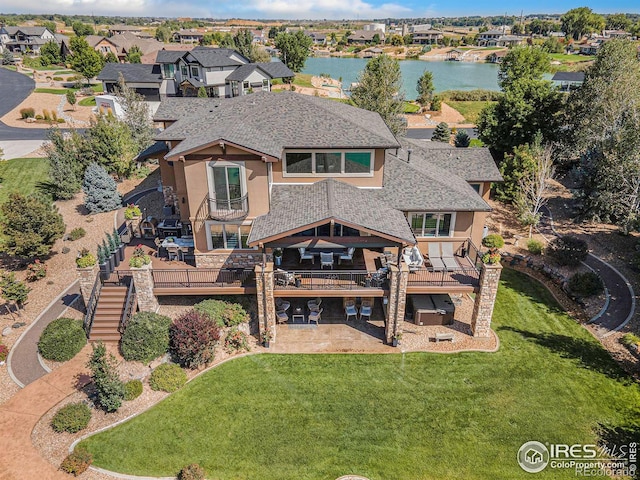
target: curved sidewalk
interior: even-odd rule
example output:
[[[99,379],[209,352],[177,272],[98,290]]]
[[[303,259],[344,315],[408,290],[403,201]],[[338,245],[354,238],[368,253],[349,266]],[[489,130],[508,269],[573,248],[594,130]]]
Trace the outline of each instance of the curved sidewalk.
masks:
[[[69,480],[70,476],[58,470],[44,459],[32,444],[31,433],[42,416],[54,406],[86,383],[89,377],[85,367],[92,348],[87,344],[78,355],[64,365],[22,389],[6,403],[0,406],[0,440],[0,480],[21,480],[28,479],[51,480]]]
[[[79,285],[77,279],[63,292],[41,313],[21,336],[11,350],[7,363],[8,371],[12,379],[22,388],[48,373],[42,365],[38,356],[38,349],[37,345],[41,334],[48,324],[60,316],[79,296]]]
[[[635,312],[635,294],[630,283],[617,269],[600,258],[590,253],[583,263],[600,276],[606,288],[607,298],[605,307],[588,322],[596,327],[596,333],[598,337],[605,337],[623,328],[631,319]],[[547,207],[543,207],[543,215],[538,229],[543,236],[548,237],[559,236],[554,227],[552,214]]]

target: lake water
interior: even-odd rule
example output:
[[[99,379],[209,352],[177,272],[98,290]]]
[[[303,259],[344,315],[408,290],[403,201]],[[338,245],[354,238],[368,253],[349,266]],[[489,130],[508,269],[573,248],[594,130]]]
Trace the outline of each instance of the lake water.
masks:
[[[404,88],[405,98],[411,100],[417,98],[416,83],[425,70],[432,71],[435,92],[447,90],[467,90],[478,89],[499,90],[497,79],[498,65],[480,62],[401,60],[400,65]],[[317,75],[325,73],[336,79],[342,78],[343,88],[349,88],[350,84],[357,81],[358,74],[364,69],[368,59],[357,58],[323,57],[308,57],[302,73]]]

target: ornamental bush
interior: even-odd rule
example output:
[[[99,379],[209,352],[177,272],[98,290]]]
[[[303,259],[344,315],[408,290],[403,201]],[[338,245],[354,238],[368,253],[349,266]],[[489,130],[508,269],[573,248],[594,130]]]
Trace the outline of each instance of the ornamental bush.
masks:
[[[631,347],[635,346],[640,345],[640,337],[637,335],[633,333],[627,333],[623,335],[623,336],[620,340],[620,342],[626,346]]]
[[[177,318],[172,324],[170,328],[170,347],[172,352],[180,364],[188,368],[196,368],[201,365],[211,362],[214,356],[214,350],[217,343],[220,338],[220,327],[208,316],[193,310],[191,310]]]
[[[462,129],[457,132],[454,139],[454,145],[459,148],[466,148],[470,146],[471,140],[469,136],[466,131],[467,130]]]
[[[92,454],[81,448],[77,448],[64,459],[60,467],[60,470],[73,475],[77,477],[88,469],[93,460]]]
[[[492,250],[502,248],[504,245],[504,240],[502,236],[498,234],[491,234],[486,236],[486,237],[482,239],[482,245]]]
[[[596,273],[589,271],[587,272],[579,272],[573,275],[569,278],[567,286],[572,293],[581,297],[587,297],[601,293],[604,289],[603,284],[600,278]]]
[[[247,335],[243,332],[234,327],[229,330],[225,338],[225,347],[229,352],[250,351]]]
[[[440,122],[436,127],[433,133],[431,140],[433,142],[440,142],[449,143],[450,141],[451,132],[446,122]]]
[[[28,108],[24,108],[20,109],[21,118],[24,119],[30,118],[34,118],[35,116],[35,109],[30,107]]]
[[[41,335],[38,344],[39,353],[46,359],[62,362],[70,360],[83,348],[87,341],[82,321],[68,318],[60,318],[50,323],[44,330]]]
[[[81,227],[77,227],[72,230],[71,231],[68,235],[68,239],[71,241],[74,241],[84,237],[86,233],[85,229]]]
[[[143,390],[143,383],[139,380],[135,379],[129,381],[124,384],[124,400],[129,401],[135,400],[137,398],[142,394]]]
[[[27,268],[27,278],[26,276],[27,281],[32,282],[36,281],[43,278],[47,276],[47,268],[46,264],[38,259],[36,259],[33,263],[29,264]]]
[[[205,470],[198,464],[190,464],[181,470],[178,475],[178,480],[205,480]]]
[[[535,255],[539,255],[543,252],[544,248],[544,246],[542,242],[535,239],[529,239],[527,242],[527,248],[530,253]]]
[[[195,305],[194,308],[197,312],[208,316],[212,320],[220,327],[232,327],[249,321],[249,316],[244,308],[240,304],[227,302],[221,300],[207,299]]]
[[[555,259],[558,264],[569,266],[575,266],[579,265],[581,261],[585,260],[588,254],[588,245],[584,240],[571,236],[565,236],[561,237],[557,237],[549,243],[546,249],[546,254]]]
[[[164,354],[168,351],[169,345],[169,328],[172,320],[168,317],[149,312],[139,312],[134,315],[129,322],[122,337],[120,348],[125,360],[134,360],[147,363]]]
[[[121,405],[125,393],[124,388],[124,384],[120,379],[117,370],[117,365],[115,357],[111,354],[107,355],[106,349],[102,341],[92,345],[93,352],[88,364],[91,371],[91,377],[96,389],[98,403],[105,411],[110,412],[116,411]]]
[[[92,163],[87,168],[84,175],[83,188],[85,195],[84,206],[92,213],[106,212],[115,210],[121,207],[122,203],[122,198],[120,194],[117,190],[117,186],[115,181],[107,172],[104,168],[96,163]]]
[[[0,344],[0,362],[5,362],[7,358],[9,353],[9,349],[6,345],[2,344]]]
[[[51,421],[51,426],[55,432],[60,433],[62,432],[75,433],[86,428],[91,418],[91,411],[88,405],[82,402],[68,404],[61,408],[54,416]]]
[[[150,377],[149,383],[152,389],[156,391],[160,390],[171,393],[176,391],[183,386],[187,380],[187,376],[184,370],[181,369],[179,365],[166,363],[157,367],[152,373]]]

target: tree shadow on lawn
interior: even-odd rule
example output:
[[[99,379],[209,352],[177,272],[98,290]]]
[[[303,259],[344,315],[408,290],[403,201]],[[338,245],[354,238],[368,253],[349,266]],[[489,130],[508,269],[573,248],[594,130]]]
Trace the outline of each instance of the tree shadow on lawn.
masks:
[[[537,279],[517,271],[505,268],[503,271],[500,281],[504,287],[514,290],[520,295],[524,297],[532,303],[543,306],[545,311],[552,314],[568,315],[566,311],[561,307],[553,296],[545,286]]]
[[[610,356],[608,352],[597,342],[565,335],[547,332],[536,333],[508,326],[501,326],[496,329],[500,331],[509,331],[519,334],[525,339],[534,341],[538,345],[542,346],[559,355],[563,358],[578,360],[583,368],[599,372],[609,377],[620,381],[626,384],[631,384],[633,381],[615,361]]]
[[[606,451],[613,457],[629,458],[629,444],[636,443],[636,450],[640,444],[640,425],[636,424],[631,424],[615,426],[599,423],[594,430],[598,438],[598,445]],[[632,478],[636,479],[640,478],[638,471]]]

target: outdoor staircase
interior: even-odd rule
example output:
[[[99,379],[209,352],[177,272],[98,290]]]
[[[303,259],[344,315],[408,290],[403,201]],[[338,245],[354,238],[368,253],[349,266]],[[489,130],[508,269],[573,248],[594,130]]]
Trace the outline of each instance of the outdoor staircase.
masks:
[[[99,298],[97,302],[89,338],[89,342],[102,341],[106,343],[116,343],[120,341],[121,336],[119,328],[125,305],[127,294],[127,286],[105,286],[101,289]]]

